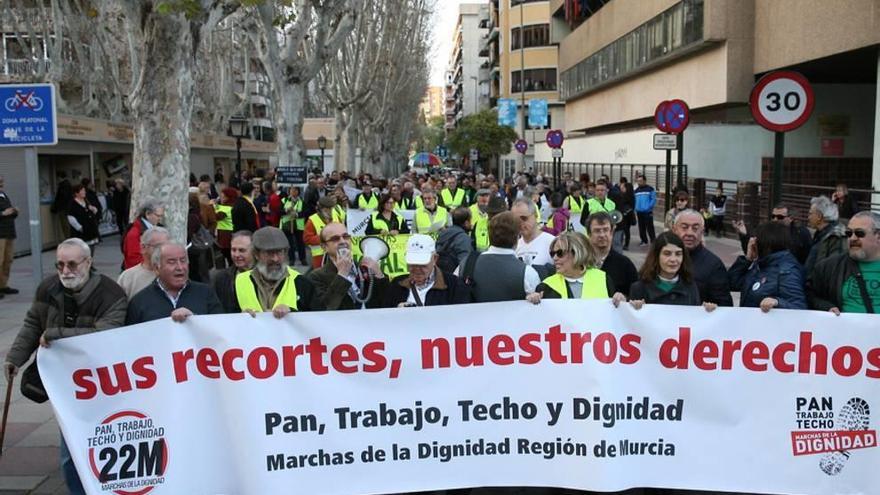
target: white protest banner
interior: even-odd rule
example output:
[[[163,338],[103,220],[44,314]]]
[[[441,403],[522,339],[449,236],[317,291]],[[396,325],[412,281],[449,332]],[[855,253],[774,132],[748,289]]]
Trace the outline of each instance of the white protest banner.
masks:
[[[370,221],[373,210],[368,210],[350,209],[352,208],[346,210],[346,226],[348,231],[351,236],[366,236],[366,230]]]
[[[612,492],[639,486],[759,493],[827,495],[875,493],[880,480],[876,430],[880,385],[880,345],[877,340],[878,316],[797,311],[720,308],[709,314],[699,307],[647,306],[638,312],[626,305],[615,310],[609,301],[551,300],[536,306],[521,302],[419,308],[302,313],[275,320],[270,314],[195,316],[180,324],[165,320],[56,341],[38,353],[40,372],[87,493],[218,494],[312,493],[339,495],[410,492],[474,486],[551,486]]]

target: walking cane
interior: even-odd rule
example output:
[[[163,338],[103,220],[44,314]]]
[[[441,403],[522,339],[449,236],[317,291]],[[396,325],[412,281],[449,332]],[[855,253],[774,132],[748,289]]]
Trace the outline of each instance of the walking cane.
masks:
[[[2,425],[0,425],[0,456],[2,456],[3,450],[4,441],[11,398],[12,391],[13,389],[14,377],[12,377],[8,380],[2,417]]]

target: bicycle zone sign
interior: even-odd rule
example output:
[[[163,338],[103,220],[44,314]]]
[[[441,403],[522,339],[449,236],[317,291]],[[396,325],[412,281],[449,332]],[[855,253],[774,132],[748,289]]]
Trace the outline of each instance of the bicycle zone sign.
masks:
[[[815,102],[814,94],[810,84],[804,76],[796,72],[788,71],[777,71],[768,74],[761,78],[753,88],[750,97],[750,106],[752,114],[757,123],[766,129],[777,132],[787,132],[798,128],[808,120],[812,112]]]
[[[52,145],[57,144],[57,124],[55,102],[55,87],[50,84],[29,84],[25,85],[0,85],[0,101],[3,105],[0,109],[0,147],[22,146]]]

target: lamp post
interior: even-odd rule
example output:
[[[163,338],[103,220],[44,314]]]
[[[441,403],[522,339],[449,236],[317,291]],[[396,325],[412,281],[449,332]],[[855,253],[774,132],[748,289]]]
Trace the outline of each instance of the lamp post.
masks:
[[[237,155],[235,172],[236,170],[236,177],[240,178],[241,174],[241,139],[248,136],[248,119],[241,115],[234,115],[229,118],[229,129],[230,135],[236,138],[236,149]]]
[[[327,141],[326,137],[324,135],[320,135],[317,139],[317,143],[320,150],[320,164],[321,174],[325,173],[324,172],[324,160],[325,152]]]

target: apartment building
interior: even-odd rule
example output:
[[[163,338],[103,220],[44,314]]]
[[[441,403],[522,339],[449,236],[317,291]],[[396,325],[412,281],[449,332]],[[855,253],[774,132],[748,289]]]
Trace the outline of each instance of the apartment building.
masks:
[[[480,41],[486,29],[481,19],[487,17],[488,5],[476,3],[459,4],[459,13],[452,35],[453,43],[447,71],[446,92],[446,130],[452,130],[463,117],[480,111],[481,67],[487,58],[480,55]]]
[[[752,87],[763,74],[782,69],[798,71],[810,81],[817,100],[811,118],[800,128],[786,134],[783,182],[825,185],[840,181],[855,187],[880,189],[880,85],[880,5],[872,0],[551,0],[549,9],[564,35],[559,43],[559,95],[565,106],[565,120],[553,124],[566,132],[565,161],[601,163],[664,163],[665,152],[652,150],[653,113],[662,100],[683,99],[691,108],[691,123],[684,136],[684,160],[692,177],[760,182],[768,177],[774,151],[774,135],[754,122],[747,104]],[[545,144],[538,144],[537,160],[550,161],[550,151]]]

